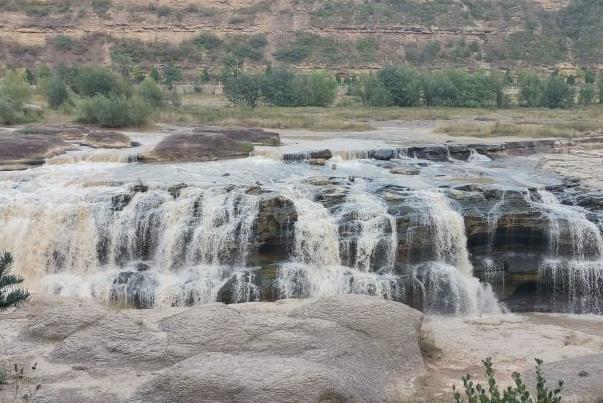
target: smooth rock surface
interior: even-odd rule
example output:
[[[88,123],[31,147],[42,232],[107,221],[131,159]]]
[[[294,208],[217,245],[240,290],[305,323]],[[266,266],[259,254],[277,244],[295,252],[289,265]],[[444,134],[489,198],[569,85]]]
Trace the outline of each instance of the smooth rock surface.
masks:
[[[38,401],[65,400],[84,403],[93,396],[102,396],[115,402],[282,401],[407,401],[416,394],[424,371],[423,361],[418,341],[423,314],[404,305],[367,296],[347,295],[315,300],[286,300],[275,303],[255,303],[235,305],[211,304],[185,308],[170,308],[158,310],[115,310],[83,300],[37,295],[20,311],[15,311],[0,319],[0,335],[6,339],[6,348],[0,359],[30,365],[38,361],[36,372],[28,373],[32,383],[43,384],[37,396]],[[12,393],[13,379],[0,392],[0,401]]]

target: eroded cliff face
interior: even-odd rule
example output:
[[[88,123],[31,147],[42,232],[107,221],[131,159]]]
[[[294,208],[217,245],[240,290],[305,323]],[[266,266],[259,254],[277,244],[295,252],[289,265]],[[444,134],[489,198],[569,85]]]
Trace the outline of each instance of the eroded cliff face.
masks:
[[[330,2],[310,0],[235,0],[231,1],[195,0],[94,0],[82,3],[71,0],[30,0],[26,2],[11,0],[0,5],[0,51],[6,64],[22,65],[90,62],[110,65],[115,57],[126,56],[136,65],[149,66],[173,61],[185,68],[220,66],[226,55],[233,55],[249,65],[262,66],[269,62],[280,62],[308,68],[318,67],[340,70],[376,68],[388,62],[400,62],[429,67],[464,65],[475,68],[505,67],[511,65],[552,66],[562,62],[572,62],[590,66],[602,63],[596,57],[583,59],[573,51],[573,41],[559,29],[558,14],[568,6],[569,0],[525,0],[513,3],[501,0],[483,2],[430,0],[421,2],[410,0],[401,5],[391,2],[370,3],[365,0],[341,0]],[[224,42],[214,47],[197,40],[199,34],[214,34]],[[258,42],[246,42],[250,37],[261,38]]]

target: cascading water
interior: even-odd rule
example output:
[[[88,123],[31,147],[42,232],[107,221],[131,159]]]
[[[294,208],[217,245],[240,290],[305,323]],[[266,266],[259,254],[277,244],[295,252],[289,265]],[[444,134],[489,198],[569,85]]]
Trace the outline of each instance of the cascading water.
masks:
[[[562,297],[569,306],[570,310],[578,312],[601,312],[600,302],[603,288],[603,238],[597,225],[588,219],[585,212],[580,207],[564,206],[551,192],[541,189],[537,191],[540,199],[537,203],[545,213],[549,221],[548,232],[548,258],[544,260],[539,269],[539,274],[542,288],[547,288],[552,291],[554,298]]]
[[[484,313],[500,313],[502,310],[490,286],[482,284],[473,275],[473,268],[469,260],[463,217],[451,207],[449,200],[439,192],[419,191],[413,193],[408,201],[417,211],[409,227],[409,238],[421,248],[428,247],[433,255],[433,261],[411,266],[412,288],[419,291],[424,310],[432,311],[475,314]],[[417,230],[425,231],[427,228],[427,233],[417,237]]]
[[[258,197],[237,190],[220,188],[198,189],[182,189],[180,197],[176,201],[168,191],[160,189],[136,192],[127,191],[107,193],[100,196],[78,188],[62,198],[41,205],[38,200],[21,201],[20,205],[0,206],[0,221],[5,229],[0,234],[0,248],[13,251],[17,268],[29,280],[34,290],[44,290],[65,295],[92,296],[107,300],[113,299],[121,280],[125,290],[135,280],[142,302],[136,305],[151,306],[153,301],[166,305],[213,301],[219,289],[232,274],[245,268],[246,256],[257,211]],[[154,269],[137,269],[133,265],[142,260]],[[255,300],[254,292],[246,294]]]

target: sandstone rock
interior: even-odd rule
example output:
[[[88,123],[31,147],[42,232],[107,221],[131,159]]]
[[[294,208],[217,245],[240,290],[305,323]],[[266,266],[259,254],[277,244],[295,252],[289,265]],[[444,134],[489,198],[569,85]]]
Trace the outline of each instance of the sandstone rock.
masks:
[[[97,148],[127,148],[131,147],[131,142],[130,138],[126,135],[120,132],[104,131],[93,131],[87,135],[82,143],[90,147]]]
[[[544,362],[543,367],[543,371],[547,380],[547,386],[552,389],[556,388],[558,380],[563,380],[562,396],[572,401],[589,402],[599,402],[603,394],[603,379],[600,374],[603,373],[603,354],[591,354],[578,357],[551,362]],[[535,385],[535,370],[533,369],[526,373],[526,383],[529,385]]]
[[[222,159],[243,158],[248,156],[250,151],[249,147],[221,133],[177,133],[170,136],[160,142],[154,149],[139,156],[141,161],[146,162],[178,162],[201,161],[210,161]]]
[[[18,130],[14,133],[21,134],[37,134],[49,136],[68,141],[74,141],[81,140],[90,130],[86,127],[74,125],[62,125],[54,126],[50,125],[48,126],[36,125],[34,126],[29,126]]]
[[[257,145],[272,146],[276,146],[280,145],[280,137],[278,133],[274,132],[268,132],[262,129],[246,128],[225,128],[212,126],[194,125],[192,131],[194,133],[209,133],[222,134],[235,141]]]
[[[44,164],[45,159],[64,153],[74,146],[58,138],[41,134],[12,134],[0,134],[0,170],[24,169],[28,167]]]

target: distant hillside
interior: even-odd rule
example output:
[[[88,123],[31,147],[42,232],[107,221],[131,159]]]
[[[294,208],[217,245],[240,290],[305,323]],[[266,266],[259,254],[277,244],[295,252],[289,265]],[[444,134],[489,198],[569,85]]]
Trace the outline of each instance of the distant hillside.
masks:
[[[427,68],[463,66],[470,68],[581,67],[603,68],[603,0],[266,0],[0,0],[0,53],[3,63],[10,66],[28,66],[65,63],[126,64],[144,68],[171,61],[190,71],[220,66],[225,62],[242,62],[250,66],[263,66],[269,63],[281,63],[303,68],[325,68],[342,72],[376,68],[389,62],[402,63]]]

